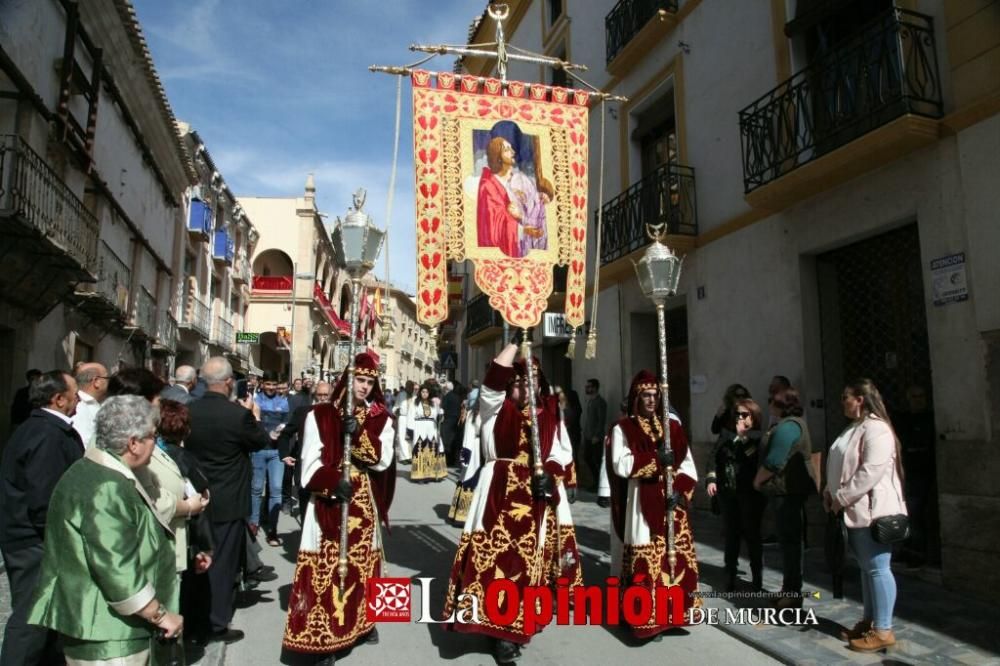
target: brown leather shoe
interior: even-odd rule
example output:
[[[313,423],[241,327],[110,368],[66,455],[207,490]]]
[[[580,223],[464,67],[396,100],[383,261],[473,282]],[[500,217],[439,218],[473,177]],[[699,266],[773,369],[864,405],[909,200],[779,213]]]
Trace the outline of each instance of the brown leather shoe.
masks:
[[[861,619],[850,629],[843,629],[840,633],[841,639],[847,641],[860,638],[868,631],[872,628],[872,620]]]
[[[885,650],[896,645],[896,640],[892,630],[884,631],[879,631],[872,628],[867,631],[859,638],[850,640],[848,645],[849,649],[859,652],[875,652]]]

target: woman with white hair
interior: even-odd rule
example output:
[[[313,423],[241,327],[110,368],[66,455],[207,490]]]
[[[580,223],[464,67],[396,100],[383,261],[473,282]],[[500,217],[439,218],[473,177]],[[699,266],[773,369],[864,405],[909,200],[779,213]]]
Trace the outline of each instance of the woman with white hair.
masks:
[[[96,445],[65,473],[54,490],[48,514],[44,554],[39,582],[28,621],[61,633],[68,664],[149,664],[155,635],[175,638],[181,634],[184,619],[177,613],[178,593],[174,549],[167,535],[171,531],[153,510],[153,503],[134,474],[149,464],[155,445],[158,409],[141,396],[126,395],[108,398],[96,416]]]

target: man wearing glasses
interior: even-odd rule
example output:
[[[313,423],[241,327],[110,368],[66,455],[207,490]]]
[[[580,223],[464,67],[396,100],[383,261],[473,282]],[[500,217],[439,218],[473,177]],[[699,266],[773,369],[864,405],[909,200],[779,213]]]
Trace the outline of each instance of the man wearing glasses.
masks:
[[[107,394],[108,386],[108,372],[104,365],[97,363],[86,363],[78,367],[74,377],[78,387],[79,402],[72,422],[74,429],[78,432],[85,447],[90,447],[94,432],[96,415]]]

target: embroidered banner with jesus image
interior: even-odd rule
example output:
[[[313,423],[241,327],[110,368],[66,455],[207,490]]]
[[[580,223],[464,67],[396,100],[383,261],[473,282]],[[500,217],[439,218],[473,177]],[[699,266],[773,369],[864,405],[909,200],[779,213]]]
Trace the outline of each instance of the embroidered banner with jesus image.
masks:
[[[510,81],[506,96],[499,80],[488,79],[482,84],[474,77],[419,71],[413,73],[414,143],[418,265],[417,315],[420,322],[434,327],[448,318],[447,260],[472,260],[476,284],[506,321],[514,327],[538,326],[553,289],[553,267],[566,266],[565,321],[573,327],[584,323],[585,268],[587,216],[588,95],[583,92]]]

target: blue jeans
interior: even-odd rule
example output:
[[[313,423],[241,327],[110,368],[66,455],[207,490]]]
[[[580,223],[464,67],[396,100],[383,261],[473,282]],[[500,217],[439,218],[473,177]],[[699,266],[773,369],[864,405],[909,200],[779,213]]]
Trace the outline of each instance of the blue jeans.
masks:
[[[897,589],[895,580],[890,567],[892,550],[892,545],[880,544],[873,539],[869,527],[848,528],[848,539],[861,571],[862,592],[864,607],[864,618],[872,620],[874,628],[884,631],[892,628],[892,618]]]
[[[265,478],[267,481],[269,498],[268,503],[267,523],[269,533],[276,533],[282,498],[282,486],[285,463],[279,458],[279,452],[275,449],[265,449],[251,454],[253,472],[251,490],[251,510],[250,523],[260,525],[260,509],[265,486]]]

